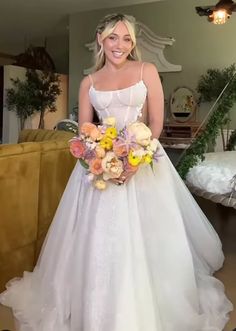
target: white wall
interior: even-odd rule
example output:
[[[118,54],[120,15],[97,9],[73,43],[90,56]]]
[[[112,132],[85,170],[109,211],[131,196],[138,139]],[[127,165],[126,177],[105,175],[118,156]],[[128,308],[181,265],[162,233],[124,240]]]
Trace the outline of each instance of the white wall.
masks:
[[[11,66],[12,65],[8,65],[4,66],[4,95],[3,100],[4,98],[3,117],[3,132],[2,143],[16,143],[18,139],[18,135],[20,128],[20,122],[16,115],[14,111],[8,111],[8,110],[5,103],[6,97],[6,89],[8,89],[12,87],[12,83],[10,79],[11,78],[16,79],[17,77],[22,80],[26,79],[25,78],[25,69],[21,67]]]

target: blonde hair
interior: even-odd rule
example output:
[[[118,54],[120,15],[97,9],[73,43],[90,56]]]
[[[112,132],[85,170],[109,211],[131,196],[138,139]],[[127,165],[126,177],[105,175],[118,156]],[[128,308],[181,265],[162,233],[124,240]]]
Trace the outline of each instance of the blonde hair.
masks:
[[[123,22],[126,26],[130,35],[133,45],[132,51],[128,56],[128,60],[140,60],[140,56],[137,47],[136,43],[135,24],[135,17],[123,14],[109,14],[104,17],[99,23],[96,29],[96,40],[94,52],[94,71],[97,71],[103,67],[105,63],[105,56],[102,44],[99,44],[97,38],[97,34],[100,34],[100,41],[102,41],[111,34],[114,30],[118,22]]]

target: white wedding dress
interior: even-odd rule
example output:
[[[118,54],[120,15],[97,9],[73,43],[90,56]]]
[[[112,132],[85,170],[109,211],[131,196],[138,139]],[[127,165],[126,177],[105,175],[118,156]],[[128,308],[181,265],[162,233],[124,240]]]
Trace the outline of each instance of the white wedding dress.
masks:
[[[154,171],[148,166],[142,166],[127,184],[120,186],[110,184],[106,190],[99,191],[86,181],[85,170],[77,163],[68,183],[43,246],[39,260],[33,272],[25,272],[23,278],[11,280],[6,291],[1,294],[0,299],[2,304],[12,307],[21,331],[222,331],[228,319],[228,314],[232,309],[232,305],[225,296],[223,284],[213,276],[214,271],[221,268],[224,258],[219,238],[182,181],[163,150],[161,150],[162,156],[154,166]],[[119,127],[136,120],[140,116],[147,92],[144,82],[140,80],[137,84],[121,90],[113,91],[97,91],[92,85],[89,92],[91,101],[100,118],[115,116]]]

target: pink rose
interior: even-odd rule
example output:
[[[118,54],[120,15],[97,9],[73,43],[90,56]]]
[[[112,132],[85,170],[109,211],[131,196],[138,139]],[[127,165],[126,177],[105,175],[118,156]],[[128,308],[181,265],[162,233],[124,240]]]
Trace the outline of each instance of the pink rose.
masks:
[[[72,140],[70,143],[70,151],[74,157],[78,158],[82,158],[84,155],[86,149],[84,143],[79,140]]]
[[[124,142],[118,139],[117,139],[113,141],[113,150],[115,154],[119,157],[123,157],[128,155],[128,149],[126,145],[125,146]]]

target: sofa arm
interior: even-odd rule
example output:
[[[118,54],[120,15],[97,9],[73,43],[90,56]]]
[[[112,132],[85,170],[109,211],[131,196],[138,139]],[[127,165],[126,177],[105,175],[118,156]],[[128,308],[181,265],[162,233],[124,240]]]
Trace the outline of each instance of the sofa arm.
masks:
[[[71,139],[75,134],[71,132],[59,130],[55,130],[37,129],[23,129],[19,134],[18,143],[25,142],[36,142],[48,140],[65,140],[67,141]]]

